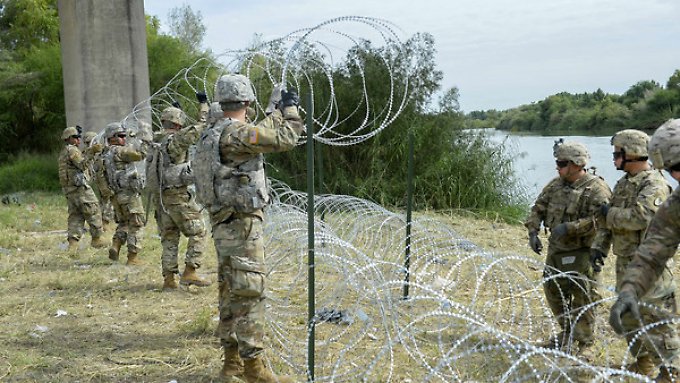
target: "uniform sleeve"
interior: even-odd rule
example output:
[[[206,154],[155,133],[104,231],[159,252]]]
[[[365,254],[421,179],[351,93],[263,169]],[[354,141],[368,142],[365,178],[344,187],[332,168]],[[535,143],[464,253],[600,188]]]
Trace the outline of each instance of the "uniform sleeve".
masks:
[[[68,157],[70,162],[78,169],[82,171],[85,167],[85,159],[81,151],[76,147],[72,145],[69,145],[67,151],[68,149]]]
[[[174,134],[168,144],[168,153],[183,153],[187,151],[191,145],[195,144],[206,126],[207,125],[203,123],[199,123],[184,128]]]
[[[125,146],[120,149],[119,153],[120,159],[124,162],[134,162],[139,161],[145,158],[145,153],[137,150],[132,147]]]
[[[607,217],[607,226],[612,229],[619,229],[633,231],[645,230],[649,224],[659,207],[660,203],[668,197],[668,185],[664,182],[654,182],[647,180],[641,189],[635,202],[632,206],[626,208],[618,207],[611,207]]]
[[[551,190],[554,183],[552,180],[548,185],[545,186],[537,198],[526,220],[525,219],[524,225],[528,230],[530,232],[535,231],[539,231],[542,223],[545,219],[550,199]]]
[[[280,110],[276,110],[257,125],[242,123],[222,136],[220,145],[222,154],[228,156],[243,154],[250,154],[280,152],[288,151],[294,148],[304,128],[296,107],[290,107],[285,109],[283,115]]]
[[[666,267],[667,262],[675,255],[680,239],[680,189],[676,189],[673,194],[659,209],[648,227],[646,236],[635,252],[623,278],[622,285],[629,284],[634,287],[638,297],[643,296],[655,283]]]

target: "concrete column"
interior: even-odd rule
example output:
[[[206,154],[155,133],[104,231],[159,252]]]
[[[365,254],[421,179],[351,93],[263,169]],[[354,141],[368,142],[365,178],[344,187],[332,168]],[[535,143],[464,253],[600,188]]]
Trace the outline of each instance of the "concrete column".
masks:
[[[149,97],[149,83],[145,17],[143,0],[111,0],[101,1],[79,0],[58,0],[58,6],[65,100],[67,126],[81,125],[85,130],[102,131],[108,123],[121,120],[131,113],[136,105]]]

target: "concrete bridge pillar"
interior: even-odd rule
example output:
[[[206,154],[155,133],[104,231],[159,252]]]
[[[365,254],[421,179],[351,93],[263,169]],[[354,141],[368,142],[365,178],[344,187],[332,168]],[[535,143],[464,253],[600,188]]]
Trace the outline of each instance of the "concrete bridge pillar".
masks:
[[[67,126],[79,125],[88,130],[99,132],[110,122],[120,121],[133,110],[136,105],[150,96],[144,6],[143,0],[111,0],[101,1],[79,0],[58,0],[58,6],[65,100]]]

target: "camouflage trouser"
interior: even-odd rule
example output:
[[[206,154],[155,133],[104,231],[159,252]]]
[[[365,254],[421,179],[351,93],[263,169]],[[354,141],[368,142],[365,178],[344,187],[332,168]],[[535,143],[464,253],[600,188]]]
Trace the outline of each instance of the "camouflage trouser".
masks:
[[[144,211],[141,196],[137,193],[129,191],[123,191],[112,196],[112,204],[114,208],[117,225],[116,231],[114,235],[122,244],[127,242],[128,252],[139,253],[141,249],[141,230],[144,225]]]
[[[590,255],[588,247],[576,251],[548,253],[544,275],[547,279],[544,283],[544,290],[548,304],[563,330],[568,332],[573,330],[573,338],[584,344],[592,343],[595,320],[592,308],[586,311],[580,309],[592,302],[591,280],[592,276],[592,267],[590,263]],[[561,272],[571,272],[569,276],[551,277]]]
[[[636,358],[643,355],[650,355],[656,364],[680,369],[680,338],[677,325],[670,321],[676,316],[677,310],[675,296],[672,294],[663,298],[657,299],[642,299],[639,307],[643,326],[655,323],[664,323],[652,326],[641,333],[635,330],[640,329],[640,323],[628,312],[622,316],[622,321],[631,353]]]
[[[102,219],[103,223],[107,224],[115,221],[115,215],[111,197],[107,197],[101,196],[100,199],[100,203],[102,214]]]
[[[205,247],[205,243],[206,229],[201,210],[194,200],[187,195],[186,201],[167,201],[161,206],[156,206],[156,218],[161,239],[162,249],[162,272],[163,276],[178,273],[178,257],[180,237],[180,233],[184,235],[188,238],[187,250],[185,256],[185,264],[198,268],[202,265],[200,261]]]
[[[218,332],[223,348],[237,347],[242,358],[252,358],[261,353],[264,347],[265,305],[264,287],[265,277],[263,226],[261,219],[255,216],[238,215],[214,226],[213,234],[218,260],[219,301],[220,321]]]
[[[88,223],[92,237],[99,237],[102,233],[102,218],[100,208],[95,195],[92,189],[88,187],[80,187],[75,191],[66,194],[68,209],[68,224],[67,237],[80,240],[84,227],[84,222]]]

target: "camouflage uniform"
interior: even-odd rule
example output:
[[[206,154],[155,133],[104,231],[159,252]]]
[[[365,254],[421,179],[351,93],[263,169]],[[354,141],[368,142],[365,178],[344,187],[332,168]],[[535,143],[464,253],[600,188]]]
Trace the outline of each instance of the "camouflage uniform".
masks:
[[[644,238],[632,255],[632,258],[619,284],[619,298],[612,308],[610,322],[617,332],[624,333],[635,331],[632,335],[638,335],[642,345],[633,345],[633,350],[638,349],[649,350],[656,365],[661,365],[660,373],[655,381],[678,381],[680,377],[680,337],[677,324],[673,323],[677,310],[675,298],[675,284],[672,277],[673,259],[680,242],[680,189],[676,189],[669,198],[660,206],[650,223]],[[680,119],[670,120],[657,129],[649,144],[650,157],[657,169],[680,165]],[[640,305],[639,310],[642,324],[631,313],[629,305],[638,299],[645,304],[650,304],[655,306]],[[634,330],[653,323],[661,323],[650,328],[644,329],[642,334]]]
[[[259,376],[265,369],[259,357],[264,348],[265,304],[265,262],[263,224],[263,207],[269,202],[268,187],[264,173],[264,159],[262,153],[281,152],[294,148],[304,127],[298,114],[297,106],[288,106],[274,111],[257,125],[228,118],[223,119],[204,131],[198,143],[194,167],[199,202],[203,203],[209,211],[213,230],[213,237],[218,259],[219,304],[220,316],[218,335],[225,350],[225,365],[222,372],[224,376],[231,376],[229,362],[234,360],[233,350],[237,350],[246,364],[246,375]],[[219,80],[237,84],[243,96],[237,101],[250,101],[254,100],[248,79],[239,75],[227,75]],[[215,159],[218,169],[213,168],[205,169],[204,155]],[[205,149],[209,137],[212,141],[209,149]],[[279,376],[280,381],[291,381]]]
[[[110,223],[115,221],[114,212],[111,202],[112,193],[109,193],[108,186],[102,186],[102,182],[107,182],[102,178],[103,172],[103,167],[101,157],[101,152],[102,148],[101,144],[97,143],[92,144],[92,140],[96,137],[96,132],[86,132],[83,138],[84,144],[83,154],[85,158],[86,167],[89,177],[97,188],[98,199],[101,210],[103,227],[106,228]]]
[[[93,191],[88,182],[85,159],[82,153],[76,145],[67,144],[58,156],[59,179],[62,189],[66,197],[68,206],[68,225],[67,236],[70,243],[74,241],[79,241],[84,229],[84,222],[87,221],[89,225],[89,229],[93,239],[102,237],[102,217],[97,199]],[[72,133],[77,134],[76,128],[67,128],[61,138]]]
[[[660,205],[667,199],[670,192],[670,186],[658,170],[645,170],[633,176],[627,174],[619,180],[614,188],[611,206],[606,218],[606,228],[598,228],[598,233],[592,247],[607,253],[609,241],[612,241],[613,252],[616,256],[616,291],[619,292],[625,271],[632,259],[634,253],[644,237],[648,225]],[[658,306],[664,306],[664,301],[674,301],[674,298],[667,296],[668,292],[662,289],[657,291],[652,291],[643,297],[643,301]],[[672,281],[670,270],[665,270],[661,278],[665,280]],[[639,345],[632,348],[634,355],[638,355]],[[632,340],[633,334],[629,334],[628,341]],[[644,306],[640,310],[645,311]]]
[[[654,305],[655,308],[640,306],[640,312],[644,324],[658,323],[666,323],[647,330],[639,339],[644,343],[642,348],[655,351],[651,353],[657,365],[662,364],[680,369],[680,339],[676,324],[666,322],[675,318],[676,309],[675,292],[676,287],[672,276],[673,258],[680,242],[680,189],[676,189],[668,199],[658,210],[651,222],[644,239],[633,255],[632,259],[621,281],[621,286],[631,285],[642,302]],[[641,326],[632,315],[623,315],[623,325],[629,332],[637,329]],[[639,335],[637,332],[627,336]],[[639,344],[634,347],[639,348]]]
[[[161,239],[162,249],[162,273],[165,278],[179,273],[178,260],[180,233],[189,238],[184,263],[194,270],[201,267],[201,257],[204,251],[206,231],[205,224],[201,212],[203,208],[196,203],[193,188],[193,177],[189,163],[189,149],[196,141],[205,127],[205,123],[201,123],[183,128],[175,132],[165,132],[154,139],[159,142],[156,158],[152,162],[150,171],[157,173],[149,178],[150,183],[152,178],[159,184],[152,186],[158,190],[159,196],[155,198],[155,215]],[[201,103],[201,121],[205,121],[205,116],[209,110],[207,104]],[[182,113],[179,109],[169,107],[177,112]]]
[[[595,235],[594,215],[602,204],[608,203],[611,192],[604,180],[594,174],[586,173],[572,184],[558,177],[552,180],[541,192],[532,208],[529,216],[525,222],[525,227],[531,232],[538,232],[542,225],[551,230],[544,274],[544,291],[549,305],[564,332],[568,333],[573,330],[574,339],[582,345],[592,344],[595,318],[592,309],[582,313],[580,309],[592,301],[592,284],[593,270],[590,263],[590,248]],[[557,239],[552,232],[561,223],[566,223],[568,230],[565,236]],[[572,277],[553,277],[560,272],[578,273]],[[574,323],[578,315],[578,322]]]
[[[112,202],[115,212],[117,227],[113,237],[113,246],[119,249],[121,244],[127,243],[128,255],[128,261],[139,253],[141,249],[141,230],[144,225],[144,210],[140,193],[143,186],[143,179],[134,171],[135,163],[145,158],[145,148],[137,149],[130,145],[111,145],[106,146],[102,154],[104,169],[108,186],[113,191]],[[111,137],[108,132],[112,123],[107,128],[107,139]],[[117,250],[113,258],[110,251],[110,258],[117,259]],[[117,129],[124,131],[121,126]]]

